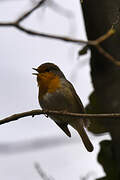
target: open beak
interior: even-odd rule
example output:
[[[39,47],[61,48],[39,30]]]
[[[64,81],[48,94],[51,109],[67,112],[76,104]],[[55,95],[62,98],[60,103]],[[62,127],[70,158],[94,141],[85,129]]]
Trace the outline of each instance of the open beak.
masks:
[[[38,72],[38,69],[34,68],[31,68],[34,70]],[[32,73],[32,74],[37,76],[39,74],[37,73]]]

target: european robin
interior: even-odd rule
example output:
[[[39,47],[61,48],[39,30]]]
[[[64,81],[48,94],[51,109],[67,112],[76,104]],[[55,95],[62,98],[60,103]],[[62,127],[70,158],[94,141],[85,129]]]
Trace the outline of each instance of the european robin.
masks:
[[[37,75],[37,81],[39,89],[39,96],[38,94],[39,103],[42,108],[42,109],[49,110],[53,110],[70,112],[75,113],[84,113],[85,111],[82,103],[73,86],[65,77],[65,76],[58,66],[52,63],[45,63],[36,68],[32,68],[38,72],[32,74]],[[79,134],[86,148],[89,152],[93,152],[93,146],[84,128],[87,124],[87,120],[82,119],[77,119],[73,117],[69,117],[67,120],[66,117],[58,115],[50,115],[50,118],[53,119],[56,124],[64,131],[67,136],[71,137],[71,134],[68,128],[68,124],[72,126]],[[66,124],[66,119],[67,121],[67,123]]]

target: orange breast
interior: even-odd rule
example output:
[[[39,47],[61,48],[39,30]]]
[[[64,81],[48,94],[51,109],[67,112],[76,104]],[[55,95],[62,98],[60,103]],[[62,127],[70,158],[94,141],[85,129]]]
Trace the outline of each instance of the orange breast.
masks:
[[[58,76],[51,72],[44,72],[46,73],[42,73],[38,74],[37,79],[38,84],[39,88],[39,95],[41,98],[44,94],[45,96],[45,93],[51,93],[55,92],[59,87],[60,89],[60,81]]]

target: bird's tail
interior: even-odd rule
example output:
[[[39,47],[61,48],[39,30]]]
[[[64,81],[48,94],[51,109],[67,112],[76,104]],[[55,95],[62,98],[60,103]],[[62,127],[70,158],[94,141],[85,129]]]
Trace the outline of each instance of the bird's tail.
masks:
[[[84,144],[84,145],[89,152],[92,152],[94,148],[85,130],[83,126],[83,123],[77,122],[79,123],[70,124],[72,127],[76,129],[82,139],[82,140]]]

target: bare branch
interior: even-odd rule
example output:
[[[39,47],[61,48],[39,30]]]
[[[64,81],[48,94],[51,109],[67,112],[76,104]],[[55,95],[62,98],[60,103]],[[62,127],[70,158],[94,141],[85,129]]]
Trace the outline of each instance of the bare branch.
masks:
[[[42,169],[38,163],[35,163],[34,166],[40,176],[43,180],[54,180],[53,177],[48,177],[44,171]]]
[[[2,27],[6,26],[5,27],[9,26],[7,27],[11,26],[15,26],[14,22],[0,22],[0,26]]]
[[[116,32],[114,28],[110,28],[112,29],[109,29],[107,33],[104,34],[95,40],[96,43],[99,44],[104,41],[110,37],[114,34],[116,33],[114,32]]]
[[[106,51],[98,44],[96,47],[99,52],[108,59],[114,64],[118,66],[120,66],[120,61],[115,58],[110,54]]]
[[[41,0],[37,5],[27,12],[22,15],[16,20],[16,24],[18,24],[22,21],[26,19],[30,14],[31,16],[31,12],[32,13],[37,9],[44,4],[46,0]]]
[[[106,33],[95,40],[88,40],[88,41],[77,39],[72,38],[68,37],[61,36],[49,34],[42,33],[32,30],[31,30],[20,25],[20,22],[24,20],[25,18],[29,17],[30,14],[42,5],[45,1],[46,0],[41,0],[37,5],[30,10],[19,17],[16,21],[12,22],[0,22],[0,26],[3,27],[14,27],[23,32],[27,34],[36,36],[41,37],[53,39],[58,40],[60,40],[73,43],[82,44],[86,44],[86,45],[95,47],[98,51],[99,52],[110,61],[115,64],[115,65],[120,66],[120,61],[115,58],[101,47],[100,44],[100,43],[104,41],[114,34],[116,32],[114,28],[113,27]]]
[[[78,118],[81,119],[89,119],[100,118],[98,119],[107,118],[120,119],[120,113],[103,114],[87,114],[73,113],[69,112],[59,111],[43,110],[37,109],[35,110],[33,110],[21,113],[16,114],[9,116],[6,118],[0,120],[0,125],[14,121],[15,121],[24,117],[32,116],[33,118],[36,115],[47,114],[48,116],[51,115],[59,115],[63,116],[74,117],[78,119]],[[68,122],[67,119],[66,122]]]
[[[92,44],[92,42],[90,41],[86,41],[78,39],[75,39],[63,36],[54,35],[50,34],[40,33],[39,32],[28,29],[20,25],[16,25],[16,28],[30,35],[39,36],[41,37],[53,39],[60,40],[72,43],[85,44],[93,45]]]
[[[55,40],[60,40],[72,43],[85,44],[89,45],[90,46],[95,46],[98,50],[98,45],[102,48],[99,44],[100,43],[105,40],[113,34],[114,33],[109,33],[109,31],[105,34],[97,39],[92,41],[89,40],[87,41],[79,39],[70,38],[70,37],[61,36],[50,34],[41,33],[36,31],[31,30],[26,28],[21,25],[17,24],[13,22],[9,22],[5,23],[0,22],[0,26],[10,26],[15,27],[21,31],[22,31],[30,35],[38,36],[46,38],[57,39]],[[102,54],[105,56],[103,53]]]

